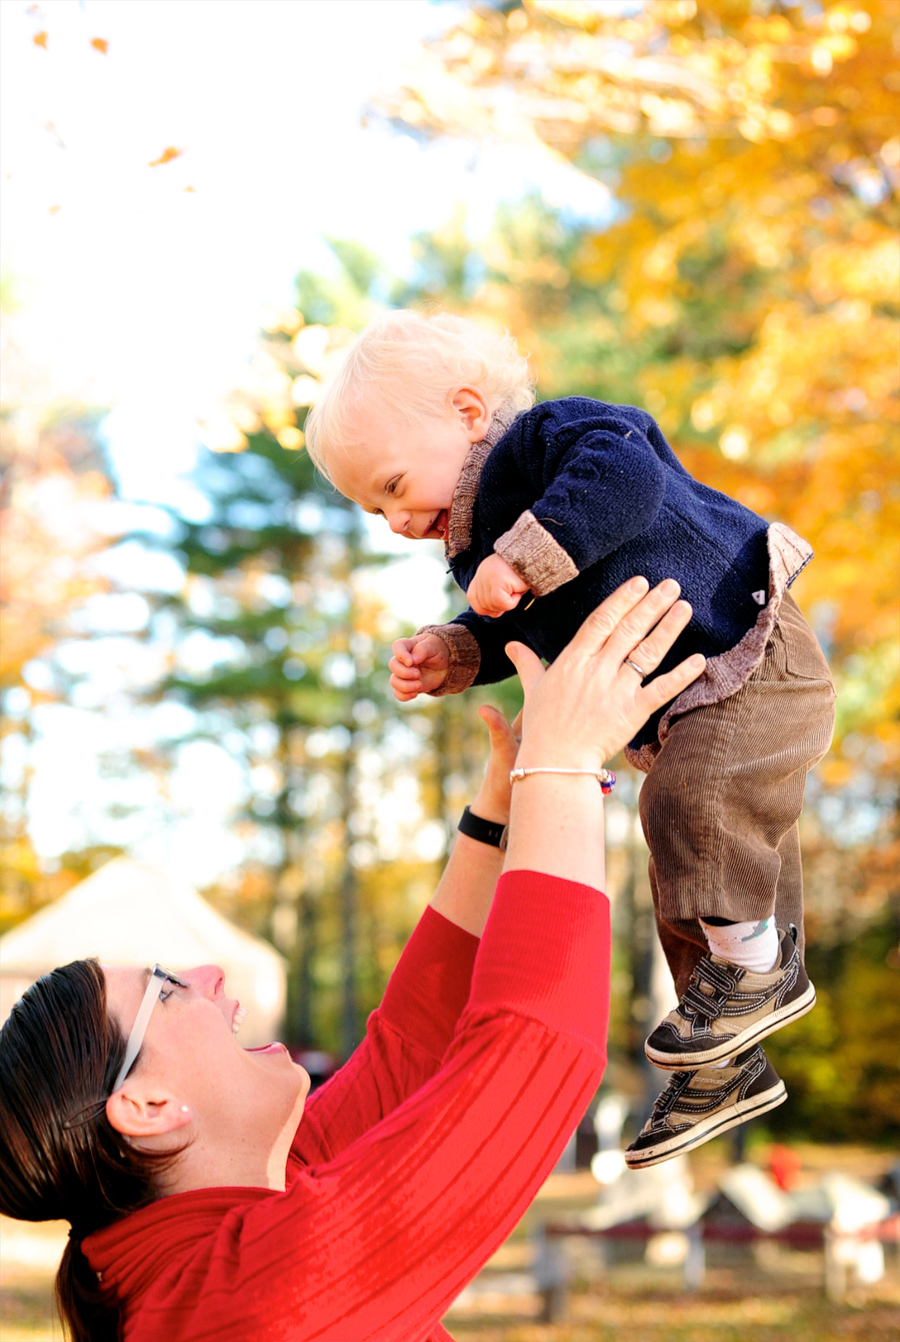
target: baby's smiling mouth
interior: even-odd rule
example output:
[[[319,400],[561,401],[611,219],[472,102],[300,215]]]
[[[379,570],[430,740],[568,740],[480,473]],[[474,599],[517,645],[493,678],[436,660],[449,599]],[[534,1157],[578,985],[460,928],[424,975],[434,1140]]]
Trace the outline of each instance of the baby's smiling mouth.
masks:
[[[436,530],[442,538],[446,535],[448,520],[448,510],[443,508],[436,516],[432,524],[432,530]]]

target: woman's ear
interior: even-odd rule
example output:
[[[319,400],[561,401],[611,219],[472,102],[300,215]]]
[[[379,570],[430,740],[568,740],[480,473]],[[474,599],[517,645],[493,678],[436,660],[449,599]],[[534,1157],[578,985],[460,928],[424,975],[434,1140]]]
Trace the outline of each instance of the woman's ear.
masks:
[[[148,1088],[137,1078],[127,1080],[124,1086],[106,1101],[106,1115],[113,1128],[124,1136],[145,1139],[163,1135],[177,1130],[190,1122],[192,1116],[190,1108],[157,1085]]]
[[[484,438],[492,417],[492,412],[482,392],[476,387],[465,386],[455,392],[451,400],[452,408],[459,413],[471,442],[477,442]]]

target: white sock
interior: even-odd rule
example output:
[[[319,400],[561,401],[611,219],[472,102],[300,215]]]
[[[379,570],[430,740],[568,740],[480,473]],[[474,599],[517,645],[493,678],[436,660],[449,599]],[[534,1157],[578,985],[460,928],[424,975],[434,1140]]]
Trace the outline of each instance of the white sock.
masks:
[[[773,969],[779,957],[779,939],[773,916],[758,921],[736,922],[722,926],[700,921],[711,953],[728,962],[758,973],[767,973]]]

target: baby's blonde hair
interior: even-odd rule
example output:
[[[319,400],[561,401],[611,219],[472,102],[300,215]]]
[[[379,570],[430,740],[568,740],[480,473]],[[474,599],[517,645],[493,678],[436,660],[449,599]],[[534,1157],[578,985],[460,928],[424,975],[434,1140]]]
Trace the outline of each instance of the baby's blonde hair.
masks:
[[[327,464],[334,451],[350,444],[362,413],[376,403],[408,422],[447,414],[454,393],[464,385],[479,389],[493,408],[510,401],[517,412],[534,404],[534,378],[512,335],[491,333],[470,320],[448,313],[423,314],[409,310],[391,310],[372,321],[359,336],[308,417],[305,425],[308,452],[320,471],[327,476]]]

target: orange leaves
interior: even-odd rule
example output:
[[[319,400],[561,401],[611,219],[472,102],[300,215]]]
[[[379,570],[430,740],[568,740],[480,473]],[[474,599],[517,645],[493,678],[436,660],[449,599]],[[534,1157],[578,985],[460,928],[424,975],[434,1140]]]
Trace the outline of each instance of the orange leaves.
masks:
[[[46,51],[48,49],[49,37],[49,33],[45,30],[41,30],[32,36],[32,43]],[[110,46],[108,40],[100,37],[96,37],[90,40],[90,46],[101,54],[106,55]]]
[[[153,167],[164,165],[183,155],[184,150],[169,146],[164,149],[158,158],[149,161],[148,166]]]

